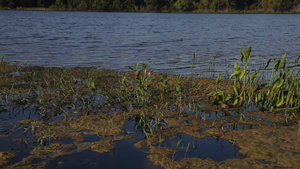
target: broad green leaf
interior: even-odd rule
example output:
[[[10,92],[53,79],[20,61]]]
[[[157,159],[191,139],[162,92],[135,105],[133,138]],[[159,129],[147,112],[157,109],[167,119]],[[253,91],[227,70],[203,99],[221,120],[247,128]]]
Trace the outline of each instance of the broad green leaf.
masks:
[[[246,55],[246,61],[248,64],[251,54],[251,48],[250,46],[247,50]]]
[[[234,101],[233,105],[237,105],[239,100],[238,99],[237,97]]]
[[[246,63],[248,63],[251,55],[251,47],[248,48],[246,52],[245,51],[244,47],[242,47],[241,52],[242,58],[241,56],[241,61],[244,63],[246,59]]]
[[[232,97],[231,95],[227,95],[225,99],[226,101],[226,102],[230,100]]]
[[[242,47],[241,52],[242,57],[241,58],[241,62],[243,62],[243,64],[246,56],[246,54],[244,48],[245,47]]]
[[[235,71],[240,71],[240,67],[237,61],[234,66]]]
[[[299,55],[297,60],[297,64],[299,64],[300,62],[300,55]]]
[[[239,77],[241,79],[244,77],[248,68],[248,66],[246,66],[240,74]]]
[[[230,79],[234,76],[239,76],[241,72],[242,71],[237,70],[239,71],[235,71],[235,72],[231,74]]]

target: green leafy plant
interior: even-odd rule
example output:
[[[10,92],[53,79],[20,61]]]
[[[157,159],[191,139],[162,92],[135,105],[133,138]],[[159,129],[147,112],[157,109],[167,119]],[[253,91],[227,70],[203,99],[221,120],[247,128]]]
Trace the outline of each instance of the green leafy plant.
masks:
[[[142,64],[142,69],[139,69],[139,64],[138,62],[135,66],[135,69],[131,68],[134,72],[135,70],[135,79],[136,81],[134,89],[135,101],[138,106],[142,106],[147,107],[150,103],[151,91],[152,83],[151,83],[153,79],[152,73],[153,72],[148,70],[148,64]]]
[[[212,101],[213,99],[213,103],[218,105],[225,104],[232,99],[232,98],[231,94],[228,94],[227,92],[220,89],[219,88],[219,84],[221,80],[221,74],[219,73],[216,80],[216,90],[208,94],[208,96]]]
[[[238,62],[235,63],[234,68],[234,72],[231,74],[230,79],[234,78],[234,85],[231,90],[232,95],[226,94],[227,92],[222,90],[218,88],[218,84],[220,83],[221,79],[221,75],[219,74],[216,80],[217,87],[215,91],[211,92],[208,96],[212,100],[214,104],[221,104],[225,103],[230,102],[235,106],[239,106],[244,107],[253,103],[257,107],[267,110],[270,112],[279,111],[285,111],[288,117],[293,117],[296,111],[300,109],[300,98],[299,94],[300,90],[300,81],[299,77],[300,71],[299,69],[289,69],[288,63],[286,59],[286,54],[284,54],[280,60],[274,62],[271,71],[270,79],[268,83],[262,80],[259,81],[259,75],[264,76],[260,79],[264,79],[267,73],[260,74],[260,68],[253,71],[250,69],[249,71],[249,62],[251,55],[251,47],[249,47],[246,52],[243,47],[241,50],[241,63],[244,64],[242,69]],[[271,58],[267,63],[261,70],[266,72],[271,62]],[[300,62],[300,55],[295,62],[296,68]]]

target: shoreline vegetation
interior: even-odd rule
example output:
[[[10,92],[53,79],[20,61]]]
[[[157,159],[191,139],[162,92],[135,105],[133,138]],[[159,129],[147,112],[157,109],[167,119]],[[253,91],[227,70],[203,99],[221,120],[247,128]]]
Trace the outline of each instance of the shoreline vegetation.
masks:
[[[115,142],[133,139],[129,142],[136,148],[146,148],[147,156],[154,164],[168,169],[203,168],[275,168],[279,167],[296,168],[300,166],[300,69],[299,71],[300,56],[294,61],[288,61],[284,54],[280,60],[271,59],[260,68],[251,71],[248,64],[251,59],[251,48],[241,49],[241,60],[234,65],[234,70],[230,77],[223,79],[219,73],[216,79],[185,76],[163,73],[157,73],[146,64],[137,64],[128,71],[120,72],[105,70],[99,70],[93,67],[76,67],[72,68],[48,67],[12,64],[1,60],[0,65],[0,111],[4,118],[0,118],[2,125],[0,139],[8,139],[2,144],[15,145],[8,142],[26,144],[26,154],[13,147],[6,148],[4,152],[0,152],[0,167],[7,168],[46,168],[50,164],[68,168],[73,166],[65,166],[64,161],[54,161],[61,157],[90,150],[99,153],[105,153],[113,151],[116,147]],[[206,138],[224,140],[236,149],[238,155],[221,161],[195,156],[189,153],[197,149],[197,143]],[[171,142],[174,137],[180,141]],[[90,137],[98,138],[91,141]]]
[[[300,2],[297,0],[244,0],[240,1],[228,0],[165,0],[161,1],[139,0],[130,1],[126,0],[109,0],[111,1],[93,0],[88,1],[86,0],[29,0],[24,1],[18,0],[0,0],[0,10],[26,10],[49,11],[78,11],[101,12],[147,12],[170,13],[240,13],[300,13]]]

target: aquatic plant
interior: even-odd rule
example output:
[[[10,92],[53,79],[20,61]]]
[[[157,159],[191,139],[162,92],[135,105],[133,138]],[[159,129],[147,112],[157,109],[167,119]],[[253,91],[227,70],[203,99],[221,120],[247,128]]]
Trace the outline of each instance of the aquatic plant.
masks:
[[[245,64],[242,69],[237,61],[234,66],[234,71],[231,75],[229,79],[234,78],[234,85],[231,91],[226,91],[216,88],[216,90],[210,93],[208,96],[212,100],[214,104],[231,104],[234,106],[241,106],[243,107],[251,105],[251,103],[254,103],[256,107],[264,109],[270,112],[279,111],[285,111],[288,116],[293,116],[300,107],[300,98],[299,94],[300,88],[299,70],[290,69],[285,58],[287,54],[284,54],[280,60],[276,62],[275,60],[272,68],[269,83],[266,83],[261,80],[261,83],[257,83],[259,78],[260,70],[256,69],[255,71],[249,70],[249,62],[251,54],[251,48],[250,46],[246,52],[243,47],[241,51],[242,56],[240,61]],[[264,72],[266,72],[271,60],[269,60],[265,66],[261,70]],[[218,85],[221,79],[221,75],[219,74],[216,80],[216,84]],[[300,55],[296,61],[296,67],[300,61]],[[264,73],[260,76],[265,76],[266,73]],[[265,77],[260,78],[262,79]]]
[[[139,67],[139,63],[137,63],[134,70],[136,75],[136,85],[134,89],[135,97],[137,105],[142,106],[149,106],[151,94],[150,89],[152,85],[151,83],[153,78],[151,75],[152,72],[148,70],[148,64],[142,64],[142,68],[140,71]]]
[[[216,90],[208,94],[209,99],[211,99],[214,103],[215,104],[219,105],[224,104],[225,104],[232,99],[232,95],[225,91],[219,89],[218,87],[221,80],[221,74],[219,73],[216,80]]]

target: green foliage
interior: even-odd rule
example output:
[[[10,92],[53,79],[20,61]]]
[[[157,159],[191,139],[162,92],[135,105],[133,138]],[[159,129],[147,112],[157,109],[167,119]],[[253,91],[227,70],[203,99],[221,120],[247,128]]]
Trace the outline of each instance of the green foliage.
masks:
[[[234,66],[234,72],[231,74],[230,79],[234,78],[234,85],[229,93],[233,95],[228,94],[228,91],[224,91],[216,87],[216,91],[212,92],[208,95],[210,97],[214,104],[231,104],[234,106],[238,106],[245,107],[250,105],[253,103],[256,107],[270,112],[279,111],[285,111],[288,116],[290,116],[300,110],[300,98],[299,94],[300,90],[300,70],[290,69],[289,68],[286,58],[286,54],[284,54],[280,60],[276,61],[274,60],[273,66],[271,70],[270,80],[269,83],[258,83],[259,75],[260,71],[267,71],[270,64],[271,60],[268,61],[266,65],[262,69],[253,71],[254,70],[249,70],[249,66],[248,66],[251,55],[251,47],[249,47],[246,52],[242,47],[241,54],[241,62],[243,67],[242,69],[237,61]],[[221,75],[219,74],[216,80],[217,87],[221,80]],[[299,64],[300,60],[300,56],[296,60],[295,65]],[[263,76],[266,73],[262,73]]]
[[[298,4],[299,6],[299,1],[297,0],[259,0],[258,3],[258,5],[266,11],[274,12],[279,11],[288,11],[292,9],[292,8],[297,6]]]
[[[148,71],[148,64],[142,64],[142,69],[139,69],[139,64],[138,62],[135,66],[135,69],[131,68],[131,69],[135,71],[136,79],[135,77],[136,83],[134,87],[134,91],[135,97],[134,95],[136,105],[144,107],[147,107],[150,103],[151,92],[150,90],[152,86],[151,81],[152,83],[153,76],[151,76],[152,72],[150,71]]]
[[[76,7],[77,10],[83,11],[88,10],[88,6],[86,2],[87,1],[81,1],[79,5],[77,6]]]
[[[212,11],[216,11],[218,9],[219,1],[220,0],[213,0],[211,4],[210,3],[210,8]]]
[[[89,10],[98,11],[120,11],[118,12],[127,11],[131,12],[134,11],[140,12],[149,11],[161,11],[166,12],[189,11],[194,11],[196,10],[200,12],[231,11],[242,10],[240,11],[249,10],[256,10],[270,12],[292,11],[295,7],[295,10],[300,4],[299,0],[260,0],[256,1],[250,0],[243,0],[239,1],[231,0],[70,0],[4,0],[0,0],[0,6],[5,7],[13,8],[20,7],[44,7],[46,8],[51,7],[51,9],[60,10],[76,10],[85,11]]]
[[[216,90],[208,94],[208,96],[213,102],[215,104],[219,105],[228,103],[232,98],[231,94],[228,94],[227,91],[222,91],[224,90],[219,89],[219,87],[218,87],[221,80],[221,74],[219,73],[216,80]]]
[[[55,5],[59,8],[65,8],[66,6],[64,2],[64,0],[56,0]]]
[[[191,0],[177,0],[174,5],[175,6],[177,10],[182,11],[189,11],[193,9],[193,1]]]

